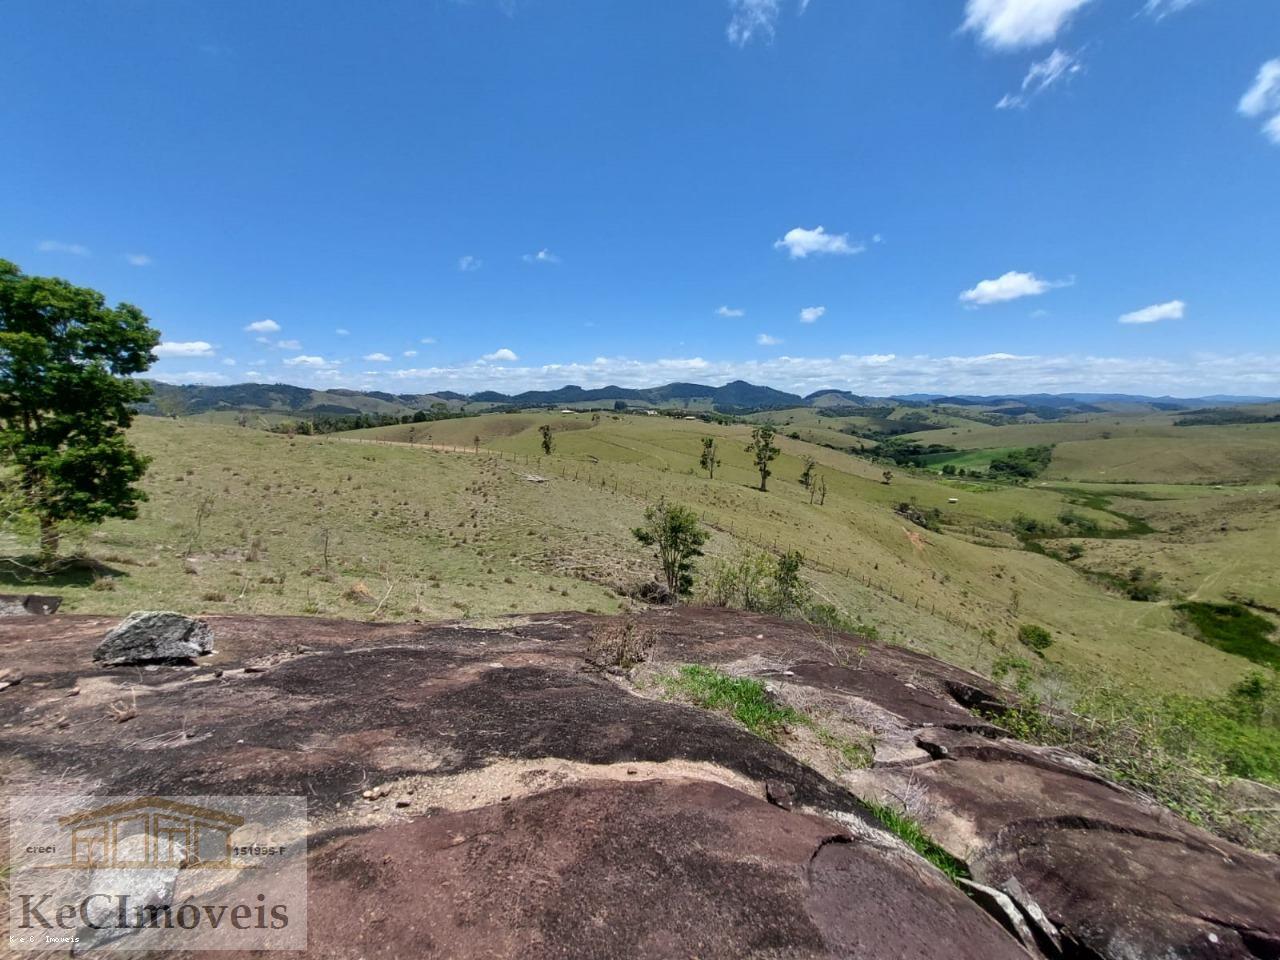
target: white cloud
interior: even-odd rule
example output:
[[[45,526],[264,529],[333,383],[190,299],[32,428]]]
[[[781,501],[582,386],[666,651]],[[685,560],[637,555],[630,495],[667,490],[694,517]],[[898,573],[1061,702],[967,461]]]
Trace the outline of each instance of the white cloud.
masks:
[[[392,359],[389,355],[379,352],[375,352],[363,356],[363,360],[367,362],[388,362]]]
[[[1192,5],[1197,0],[1147,0],[1143,11],[1158,20],[1170,15],[1181,11]]]
[[[281,331],[281,326],[273,320],[269,319],[263,319],[263,320],[252,322],[243,329],[248,332],[259,333],[275,333]]]
[[[419,342],[424,345],[433,345],[438,341],[433,337],[424,337],[419,340]]]
[[[335,335],[345,337],[350,335],[350,331],[345,328],[338,328],[334,330]]]
[[[403,351],[402,355],[407,358],[417,357],[418,351],[413,349]]]
[[[1024,108],[1037,96],[1064,78],[1069,78],[1084,69],[1076,56],[1055,48],[1051,54],[1043,60],[1032,63],[1021,84],[1020,92],[1015,94],[1005,94],[996,105],[997,109]]]
[[[1173,300],[1166,303],[1151,305],[1129,313],[1124,314],[1118,318],[1118,322],[1125,324],[1147,324],[1169,319],[1182,319],[1185,311],[1185,302],[1178,300]]]
[[[131,265],[137,267],[144,267],[153,263],[152,259],[149,255],[142,253],[126,253],[124,256],[126,261]]]
[[[975,306],[980,306],[1009,301],[1023,297],[1040,295],[1053,288],[1070,285],[1071,281],[1047,281],[1037,277],[1031,273],[1010,271],[999,277],[981,281],[972,288],[961,293],[958,298],[963,302]]]
[[[1273,142],[1280,144],[1280,57],[1264,62],[1259,69],[1254,82],[1239,101],[1237,110],[1244,116],[1254,118],[1267,114],[1273,114],[1264,124],[1262,128],[1265,135]]]
[[[503,347],[498,349],[491,353],[487,354],[481,358],[485,361],[516,362],[519,358],[511,349]]]
[[[237,365],[237,361],[235,359],[227,357],[222,359],[222,363],[224,366],[233,367]]]
[[[1239,111],[1246,116],[1254,117],[1262,113],[1280,109],[1280,57],[1264,62],[1260,68],[1253,84],[1240,99],[1238,106]]]
[[[556,255],[544,248],[533,254],[524,254],[522,258],[526,263],[536,263],[557,264],[561,262],[560,256]]]
[[[203,341],[191,341],[187,342],[162,342],[151,351],[158,357],[209,357],[214,355],[214,348],[210,343]]]
[[[801,259],[811,255],[848,255],[860,253],[865,250],[865,244],[858,242],[850,243],[847,234],[828,234],[821,225],[811,230],[799,227],[790,230],[779,240],[774,243],[775,249],[786,249],[792,259]]]
[[[782,340],[766,333],[759,333],[756,338],[756,344],[763,346],[772,346],[782,344]]]
[[[465,255],[459,258],[457,265],[457,269],[462,272],[472,272],[481,268],[483,262],[480,258],[470,255]]]
[[[315,368],[328,367],[336,365],[337,361],[327,360],[321,356],[300,355],[284,359],[284,365],[292,367],[308,367]]]
[[[744,46],[757,36],[767,41],[773,39],[780,6],[780,0],[728,0],[732,12],[730,21],[725,31],[730,42],[740,47]]]
[[[91,251],[86,246],[75,243],[69,243],[53,240],[45,240],[38,243],[37,248],[38,252],[53,253],[61,253],[79,256],[91,256]]]
[[[981,43],[996,49],[1012,49],[1035,46],[1052,41],[1078,10],[1087,4],[1090,0],[967,0],[962,30],[977,32]]]
[[[803,307],[799,313],[799,319],[801,323],[812,324],[826,314],[826,306]]]
[[[301,344],[298,339],[283,339],[276,342],[276,348],[286,350],[301,350]]]
[[[727,318],[739,318],[745,316],[745,309],[737,308],[733,308],[726,305],[722,305],[714,312],[719,316]]]

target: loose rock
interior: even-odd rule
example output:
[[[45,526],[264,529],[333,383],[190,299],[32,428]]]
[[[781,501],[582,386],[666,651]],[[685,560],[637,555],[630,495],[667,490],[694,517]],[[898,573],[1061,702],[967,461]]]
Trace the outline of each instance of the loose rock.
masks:
[[[25,616],[29,615],[42,616],[51,615],[56,612],[61,603],[61,597],[45,595],[0,595],[0,616]]]
[[[107,666],[159,663],[188,662],[195,658],[212,652],[212,631],[207,623],[175,612],[159,611],[140,611],[131,614],[107,635],[94,651],[93,658]]]
[[[766,784],[766,795],[769,802],[785,810],[792,810],[795,802],[795,791],[793,786],[779,780],[770,779]]]

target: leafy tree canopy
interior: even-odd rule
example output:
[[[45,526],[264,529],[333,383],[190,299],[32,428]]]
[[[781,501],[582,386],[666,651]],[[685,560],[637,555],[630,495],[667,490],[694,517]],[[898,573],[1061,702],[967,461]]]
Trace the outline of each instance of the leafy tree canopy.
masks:
[[[646,509],[642,526],[633,529],[633,534],[643,545],[655,547],[667,586],[673,596],[687,595],[692,589],[693,559],[702,556],[701,548],[710,535],[700,524],[697,513],[686,507],[662,500]]]
[[[132,422],[134,405],[145,399],[149,388],[134,377],[149,368],[159,336],[139,308],[123,303],[110,309],[100,293],[59,279],[25,276],[15,264],[0,259],[0,456],[11,471],[4,479],[11,500],[40,522],[42,552],[49,557],[57,552],[59,525],[69,522],[96,523],[111,517],[133,518],[144,494],[134,486],[144,473],[148,461],[128,444],[124,431]]]

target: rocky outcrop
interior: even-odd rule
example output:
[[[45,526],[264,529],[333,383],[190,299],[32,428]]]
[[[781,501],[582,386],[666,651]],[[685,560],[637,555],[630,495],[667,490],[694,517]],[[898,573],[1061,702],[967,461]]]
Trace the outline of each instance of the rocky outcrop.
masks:
[[[27,616],[31,615],[40,616],[51,615],[57,611],[61,603],[61,597],[46,595],[14,595],[0,594],[0,617],[9,616]]]
[[[963,705],[997,703],[1001,693],[977,676],[903,649],[862,641],[848,664],[804,626],[729,611],[680,608],[646,614],[662,662],[702,662],[764,678],[778,700],[855,718],[875,736],[876,765],[863,770],[828,770],[708,712],[661,700],[585,664],[595,618],[574,613],[508,619],[488,624],[366,624],[296,618],[210,617],[219,650],[196,663],[128,673],[93,664],[90,651],[114,620],[66,616],[0,625],[0,660],[26,676],[0,698],[0,773],[12,791],[37,791],[56,773],[62,791],[152,795],[288,794],[308,797],[311,953],[327,957],[1027,957],[1280,957],[1280,862],[1219,840],[1108,781],[1080,758],[1015,742]],[[973,874],[969,895],[888,833],[860,800],[914,796],[913,816]],[[102,723],[111,704],[131,697],[128,724]]]
[[[111,630],[93,652],[93,659],[109,666],[190,661],[196,657],[207,655],[212,651],[212,631],[206,622],[168,611],[139,611],[129,615],[125,620]]]

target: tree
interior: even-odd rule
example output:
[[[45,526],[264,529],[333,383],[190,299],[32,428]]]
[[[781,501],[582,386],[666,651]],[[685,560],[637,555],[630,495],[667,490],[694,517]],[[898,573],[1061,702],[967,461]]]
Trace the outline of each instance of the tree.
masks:
[[[803,553],[796,550],[790,550],[775,558],[773,575],[772,602],[773,612],[784,615],[796,610],[801,610],[808,604],[810,592],[808,585],[801,576],[804,559]]]
[[[803,460],[804,466],[798,482],[806,489],[810,489],[814,481],[814,472],[816,465],[816,461],[810,456],[805,456]]]
[[[481,438],[478,434],[473,437],[474,450],[477,455],[481,444]]]
[[[771,474],[770,464],[777,456],[780,451],[772,442],[776,432],[772,425],[764,424],[753,429],[751,441],[746,448],[747,452],[751,454],[755,467],[759,471],[761,479],[759,490],[767,491],[767,479]]]
[[[811,506],[816,502],[820,505],[825,501],[826,489],[826,483],[824,475],[820,474],[815,474],[811,479],[808,485]]]
[[[613,407],[613,411],[618,412],[624,411],[627,409],[627,405],[625,401],[619,399],[614,402]]]
[[[891,470],[885,469],[882,474],[882,482],[886,485],[890,485],[893,479],[894,474]]]
[[[702,556],[701,546],[705,544],[709,534],[701,525],[695,512],[687,507],[668,503],[663,497],[658,503],[647,508],[644,515],[644,525],[633,529],[633,534],[643,545],[655,547],[667,587],[675,597],[687,595],[692,589],[693,558]]]
[[[700,467],[707,471],[709,479],[713,479],[715,470],[720,466],[721,462],[717,455],[716,440],[711,437],[703,437],[702,442],[702,451],[699,463]]]
[[[539,429],[541,436],[541,446],[544,454],[550,456],[554,447],[554,440],[552,432],[552,426],[543,424]]]
[[[110,309],[101,293],[59,279],[25,276],[15,264],[0,259],[0,456],[13,470],[5,482],[24,512],[39,523],[41,556],[47,561],[57,556],[61,526],[69,522],[96,523],[111,517],[133,518],[145,494],[135,486],[149,462],[128,443],[124,432],[133,420],[134,406],[148,396],[151,388],[134,377],[150,368],[159,336],[139,308],[122,303]]]

